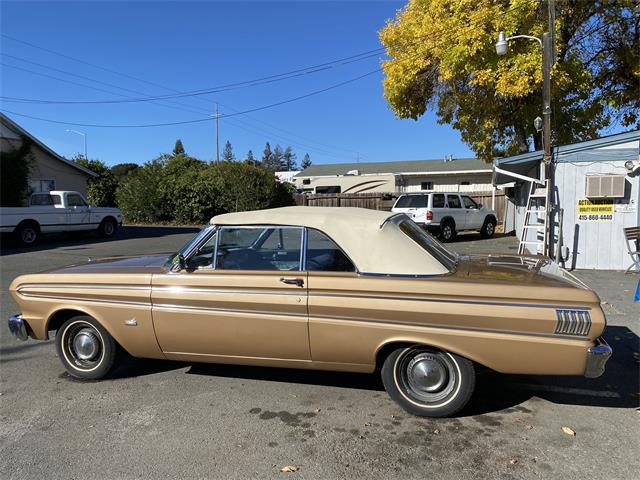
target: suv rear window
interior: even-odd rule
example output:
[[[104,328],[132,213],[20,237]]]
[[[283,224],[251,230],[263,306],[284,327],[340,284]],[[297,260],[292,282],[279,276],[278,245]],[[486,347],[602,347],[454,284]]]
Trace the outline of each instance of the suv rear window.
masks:
[[[394,208],[426,208],[428,205],[428,195],[402,195],[397,201]]]
[[[444,208],[445,204],[445,198],[444,194],[434,194],[433,197],[432,204],[432,208]]]

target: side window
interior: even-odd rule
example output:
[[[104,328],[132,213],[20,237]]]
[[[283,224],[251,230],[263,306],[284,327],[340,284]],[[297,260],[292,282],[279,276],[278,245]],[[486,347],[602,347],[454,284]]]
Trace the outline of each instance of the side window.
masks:
[[[464,205],[466,209],[470,209],[477,208],[477,205],[475,201],[471,198],[467,196],[464,196],[462,197]]]
[[[314,229],[307,229],[306,269],[309,271],[350,272],[354,272],[355,268],[353,264],[340,248],[336,244],[336,243],[323,233]]]
[[[60,195],[50,195],[53,205],[60,205],[62,204],[62,200]]]
[[[223,227],[218,232],[217,254],[214,268],[224,270],[256,270],[295,271],[300,270],[301,257],[302,227],[253,227],[249,228]]]
[[[47,206],[52,205],[54,204],[51,196],[47,194],[35,194],[31,196],[31,205],[34,206]]]
[[[212,268],[214,259],[217,237],[217,232],[203,245],[199,248],[195,254],[189,259],[188,266],[190,269],[207,268]]]
[[[76,194],[69,194],[67,197],[67,202],[68,206],[72,207],[75,206],[87,206],[87,205],[83,198],[80,196]]]
[[[447,199],[448,207],[451,208],[461,208],[460,196],[456,195],[447,195]]]
[[[432,200],[432,208],[444,208],[445,204],[445,201],[444,194],[434,194]]]

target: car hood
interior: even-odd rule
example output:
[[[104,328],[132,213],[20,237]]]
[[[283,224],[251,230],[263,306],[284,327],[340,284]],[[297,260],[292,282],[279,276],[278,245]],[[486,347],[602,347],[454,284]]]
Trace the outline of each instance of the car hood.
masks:
[[[115,257],[106,258],[95,260],[90,259],[86,262],[67,266],[48,271],[47,273],[55,273],[66,274],[73,273],[94,274],[99,273],[118,274],[141,273],[162,273],[164,270],[164,266],[170,256],[169,252],[160,254],[146,255],[145,256]]]
[[[482,281],[544,287],[570,287],[584,289],[589,289],[586,285],[550,259],[532,256],[502,255],[472,255],[470,256],[460,256],[456,273],[468,279]]]

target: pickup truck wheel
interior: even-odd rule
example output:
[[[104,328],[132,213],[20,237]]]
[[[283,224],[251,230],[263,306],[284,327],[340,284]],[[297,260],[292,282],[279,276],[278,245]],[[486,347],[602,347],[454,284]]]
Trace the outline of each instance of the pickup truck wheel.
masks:
[[[34,222],[26,222],[17,226],[14,232],[15,237],[17,241],[21,244],[25,246],[31,246],[37,243],[39,239],[40,233],[38,225]]]
[[[111,218],[107,218],[102,221],[99,227],[99,234],[103,237],[108,237],[106,238],[112,237],[115,235],[117,228],[117,222]]]
[[[470,399],[475,387],[475,370],[472,362],[452,353],[421,346],[397,348],[385,360],[381,372],[383,383],[388,394],[408,412],[415,415],[430,417],[444,417],[453,415],[465,406]]]
[[[451,241],[455,238],[456,234],[455,226],[452,220],[445,220],[442,224],[440,230],[440,237],[443,242],[447,242]]]
[[[492,218],[487,218],[484,223],[480,231],[481,237],[486,238],[491,238],[495,233],[496,221]]]
[[[66,321],[56,332],[56,350],[68,374],[76,379],[99,379],[105,377],[115,365],[118,351],[118,346],[113,338],[96,320],[89,316],[75,316]]]

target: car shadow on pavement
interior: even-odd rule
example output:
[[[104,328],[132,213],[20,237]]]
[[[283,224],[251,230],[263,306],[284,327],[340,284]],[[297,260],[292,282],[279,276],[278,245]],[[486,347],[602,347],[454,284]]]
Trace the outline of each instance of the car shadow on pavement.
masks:
[[[0,243],[0,256],[5,256],[31,252],[35,252],[49,250],[61,247],[72,247],[77,246],[80,248],[65,248],[65,250],[80,250],[87,245],[124,240],[152,238],[184,234],[194,234],[199,231],[198,227],[145,226],[144,226],[124,226],[119,229],[114,237],[110,238],[99,237],[96,232],[77,232],[62,234],[55,234],[43,236],[36,245],[29,247],[24,247],[16,244],[10,235],[3,234]]]
[[[478,371],[476,391],[469,405],[456,416],[460,417],[482,415],[495,412],[515,413],[531,411],[523,403],[534,397],[557,404],[615,408],[635,408],[639,407],[640,371],[639,337],[626,327],[609,326],[605,336],[614,351],[603,376],[594,380],[578,376],[506,375],[486,369]],[[127,378],[186,368],[186,374],[263,381],[317,385],[378,391],[384,390],[379,373],[369,374],[248,366],[137,359],[129,358],[109,378],[114,379]]]

